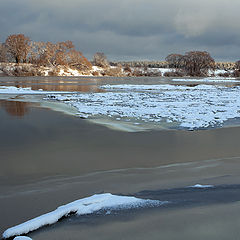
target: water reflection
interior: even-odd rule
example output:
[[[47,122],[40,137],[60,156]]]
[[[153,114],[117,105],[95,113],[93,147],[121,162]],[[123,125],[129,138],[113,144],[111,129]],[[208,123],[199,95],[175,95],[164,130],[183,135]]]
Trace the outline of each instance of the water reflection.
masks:
[[[3,77],[5,78],[0,78],[0,86],[14,86],[20,88],[30,88],[33,90],[37,90],[41,89],[45,91],[69,91],[90,92],[101,92],[104,90],[99,89],[99,83],[97,83],[95,79],[76,79],[64,78],[66,79],[58,78],[34,78],[36,79],[28,78],[23,78],[25,79],[19,78],[15,78]]]
[[[0,107],[1,107],[10,115],[16,117],[23,117],[27,112],[28,114],[30,103],[24,102],[14,101],[0,100]]]

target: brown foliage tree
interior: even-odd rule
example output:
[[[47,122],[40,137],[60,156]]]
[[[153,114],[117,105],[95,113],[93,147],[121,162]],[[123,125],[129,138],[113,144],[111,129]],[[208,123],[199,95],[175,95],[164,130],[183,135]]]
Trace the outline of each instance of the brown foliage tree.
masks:
[[[97,66],[105,68],[109,67],[109,63],[107,59],[107,58],[104,53],[97,52],[94,56],[93,59],[93,63],[96,67]]]
[[[92,66],[90,62],[84,57],[82,53],[76,50],[72,42],[71,41],[68,41],[64,42],[59,42],[55,44],[50,42],[44,43],[41,42],[37,43],[33,43],[32,52],[31,50],[32,61],[37,64],[47,66],[56,66],[60,65],[72,67],[83,70],[86,69],[90,69]]]
[[[30,39],[24,35],[22,34],[19,34],[15,35],[11,35],[6,39],[5,46],[6,44],[8,54],[14,59],[16,63],[22,63],[20,62],[26,63],[27,61],[27,57],[29,53],[30,49]]]
[[[72,67],[81,70],[85,70],[90,69],[92,68],[92,64],[88,61],[86,57],[85,58],[81,52],[74,49],[70,50],[72,51],[69,51],[66,57],[67,57],[67,61],[66,62],[69,67]]]
[[[191,51],[186,53],[183,58],[183,69],[186,73],[187,75],[194,76],[203,76],[207,75],[209,70],[214,70],[215,68],[215,62],[208,52],[195,51]]]

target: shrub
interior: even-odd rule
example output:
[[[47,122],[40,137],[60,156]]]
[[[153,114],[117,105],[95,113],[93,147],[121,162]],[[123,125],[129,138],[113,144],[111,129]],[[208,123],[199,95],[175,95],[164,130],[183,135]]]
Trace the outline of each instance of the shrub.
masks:
[[[114,67],[112,68],[107,68],[103,73],[103,75],[112,76],[118,77],[123,76],[122,68],[120,67]]]
[[[104,53],[97,52],[94,56],[93,59],[93,63],[96,67],[97,66],[101,67],[106,68],[110,66],[108,61],[107,58]]]
[[[231,73],[230,72],[227,72],[223,73],[219,73],[218,76],[221,77],[230,77],[231,75]]]
[[[232,77],[240,77],[240,70],[235,70],[232,75],[234,76]]]
[[[124,71],[127,72],[131,73],[132,71],[129,65],[127,65],[124,67]]]
[[[99,76],[100,75],[99,72],[95,71],[91,73],[93,74],[91,75],[95,76]]]

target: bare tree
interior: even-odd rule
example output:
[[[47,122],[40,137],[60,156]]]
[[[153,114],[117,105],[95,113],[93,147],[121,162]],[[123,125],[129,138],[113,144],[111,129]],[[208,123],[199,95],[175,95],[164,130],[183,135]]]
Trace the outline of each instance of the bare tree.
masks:
[[[24,35],[22,34],[18,34],[16,35],[11,35],[6,39],[5,46],[6,44],[8,54],[14,59],[16,63],[24,62],[25,64],[27,61],[27,57],[29,53],[30,49],[30,39]]]
[[[5,44],[1,43],[0,44],[0,62],[6,62],[7,60],[7,50]]]
[[[43,42],[39,42],[31,41],[30,45],[29,62],[33,64],[42,65],[44,65],[44,61],[45,47],[46,44]]]
[[[235,69],[232,74],[234,78],[235,77],[240,77],[240,60],[236,62],[235,63]]]
[[[194,76],[203,76],[207,75],[209,70],[214,70],[215,68],[215,62],[208,52],[204,51],[205,52],[197,51],[192,51],[186,53],[183,58],[183,68],[187,75]]]
[[[235,69],[239,71],[240,71],[240,60],[238,61],[236,61],[235,64]]]
[[[93,63],[96,67],[97,66],[105,68],[109,67],[109,63],[107,59],[107,58],[104,53],[97,52],[94,56],[93,59]]]
[[[171,54],[167,56],[165,60],[168,62],[170,68],[180,68],[182,66],[183,60],[183,55],[179,54]]]

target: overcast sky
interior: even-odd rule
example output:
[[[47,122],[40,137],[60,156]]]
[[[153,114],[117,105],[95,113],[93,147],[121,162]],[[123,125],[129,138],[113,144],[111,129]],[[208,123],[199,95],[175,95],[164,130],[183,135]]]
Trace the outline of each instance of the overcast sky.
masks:
[[[78,50],[82,51],[84,55],[91,59],[95,52],[104,52],[110,60],[163,60],[169,53],[184,53],[191,50],[204,50],[209,51],[216,60],[240,60],[240,13],[239,15],[240,4],[239,0],[128,0],[122,0],[118,1],[114,0],[0,0],[0,41],[4,42],[7,36],[11,34],[22,33],[37,41],[51,41],[55,42],[59,41],[72,40]]]

